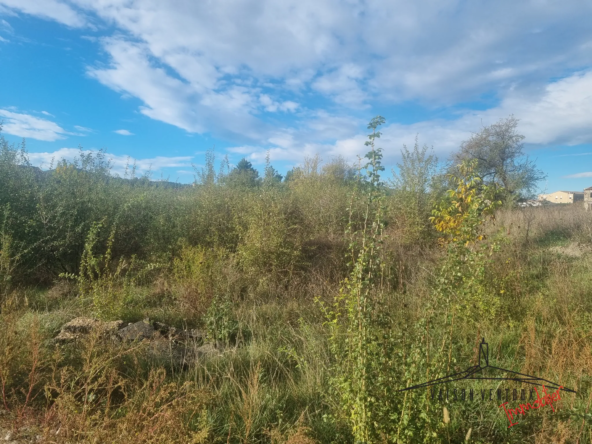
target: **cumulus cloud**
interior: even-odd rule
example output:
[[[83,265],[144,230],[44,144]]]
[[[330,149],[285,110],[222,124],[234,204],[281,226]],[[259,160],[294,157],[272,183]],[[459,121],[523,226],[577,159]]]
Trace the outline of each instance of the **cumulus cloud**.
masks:
[[[357,90],[355,82],[365,76],[362,71],[368,70],[370,86],[394,98],[424,97],[429,100],[453,100],[480,92],[485,87],[509,85],[512,81],[533,80],[544,81],[568,68],[577,68],[589,63],[586,48],[592,38],[587,18],[592,9],[590,3],[574,2],[558,6],[549,3],[519,4],[506,0],[484,4],[465,3],[461,7],[456,0],[415,2],[376,0],[365,3],[333,1],[289,0],[283,2],[250,0],[229,4],[224,1],[214,3],[184,2],[169,3],[150,0],[139,3],[122,0],[77,0],[76,4],[99,15],[146,44],[152,54],[190,82],[212,88],[222,75],[250,74],[254,77],[284,80],[301,76],[303,72],[312,69],[320,77],[307,79],[318,91],[339,100],[353,88],[355,101],[368,94]]]
[[[218,90],[207,89],[198,84],[172,77],[163,68],[156,66],[156,60],[146,45],[119,39],[104,39],[105,47],[111,56],[110,66],[106,68],[89,68],[88,74],[114,90],[140,98],[145,103],[139,110],[145,115],[153,119],[165,122],[190,132],[203,133],[210,130],[224,137],[235,138],[258,138],[263,127],[272,128],[252,115],[258,108],[263,106],[257,99],[259,92],[240,85],[228,85]],[[283,107],[294,108],[289,103]]]
[[[483,128],[513,114],[520,119],[518,131],[526,137],[525,143],[537,146],[556,144],[569,145],[592,143],[592,128],[589,118],[592,114],[592,71],[581,72],[549,84],[536,93],[524,94],[517,91],[508,93],[498,106],[483,111],[459,110],[457,118],[428,120],[412,124],[388,123],[381,129],[382,135],[377,144],[385,149],[385,161],[392,161],[398,156],[403,145],[412,147],[417,136],[421,145],[433,146],[436,153],[444,157],[460,147],[461,143]],[[325,112],[318,112],[311,116],[301,130],[285,131],[277,136],[268,138],[263,146],[245,145],[231,148],[232,153],[249,154],[252,160],[260,161],[265,158],[266,149],[270,149],[275,159],[296,161],[317,152],[329,157],[339,154],[352,161],[366,152],[366,133],[360,134],[358,130],[363,122],[359,119],[331,115]],[[331,142],[319,143],[313,141],[332,140]]]
[[[265,94],[261,94],[259,99],[265,110],[265,111],[272,112],[284,111],[285,112],[293,112],[299,107],[298,103],[291,101],[278,102],[273,100],[269,95]]]
[[[348,106],[369,107],[364,101],[368,98],[368,94],[362,90],[361,81],[365,78],[364,69],[360,66],[352,63],[348,63],[332,71],[317,78],[312,84],[313,89],[333,98],[337,103]]]
[[[76,12],[73,8],[63,1],[57,0],[45,0],[41,1],[31,0],[0,0],[0,7],[4,7],[9,10],[15,11],[48,19],[51,19],[71,27],[80,27],[85,25],[86,21],[84,17]]]
[[[586,18],[592,7],[589,3],[575,2],[558,7],[549,3],[516,5],[508,0],[479,4],[429,0],[419,3],[379,0],[364,3],[333,0],[290,0],[283,2],[246,0],[238,3],[164,2],[149,0],[140,3],[123,0],[74,0],[60,5],[80,15],[67,5],[72,4],[113,24],[129,36],[103,40],[104,48],[111,57],[110,67],[91,67],[89,73],[106,86],[144,101],[141,113],[192,132],[214,131],[220,136],[232,134],[260,140],[274,127],[256,116],[261,112],[295,111],[297,100],[280,96],[290,91],[308,90],[346,107],[364,108],[370,100],[392,102],[417,99],[429,103],[451,104],[456,101],[475,99],[488,90],[509,91],[529,85],[542,85],[552,76],[587,66],[592,34]],[[0,0],[16,10],[49,17],[26,1]],[[277,85],[270,91],[261,91],[264,84]],[[506,14],[511,5],[513,14]]]
[[[124,129],[118,129],[120,130],[115,130],[114,132],[120,135],[127,136],[128,136],[135,135],[128,130]]]
[[[112,167],[112,172],[121,176],[125,174],[126,168],[129,169],[135,163],[138,173],[142,174],[149,171],[156,172],[164,168],[175,167],[190,167],[192,157],[188,156],[172,157],[168,157],[160,156],[152,158],[142,159],[137,159],[127,156],[117,155],[106,153],[106,157],[109,161]],[[56,165],[59,160],[65,159],[71,162],[80,158],[81,152],[85,154],[96,154],[98,151],[88,150],[83,150],[72,148],[62,148],[53,152],[28,153],[29,160],[34,165],[46,169]]]
[[[69,133],[55,123],[48,120],[21,113],[14,112],[4,109],[0,109],[0,120],[5,120],[2,126],[3,132],[20,137],[29,138],[45,141],[53,141],[64,138]]]
[[[442,151],[447,151],[457,148],[461,142],[480,129],[512,114],[521,119],[518,130],[526,137],[525,143],[536,145],[548,145],[552,144],[573,145],[592,143],[592,128],[589,117],[592,113],[592,71],[576,73],[563,79],[550,83],[539,90],[526,93],[518,91],[510,91],[498,106],[482,111],[466,111],[456,120],[432,120],[409,125],[394,124],[387,127],[384,131],[386,138],[411,144],[416,133],[429,144]]]
[[[496,105],[485,111],[459,110],[449,119],[431,119],[411,124],[387,124],[381,141],[387,152],[398,152],[402,144],[412,145],[416,136],[442,153],[455,149],[472,132],[512,113],[521,119],[520,129],[531,144],[574,144],[591,142],[590,112],[592,91],[589,54],[592,47],[592,29],[589,25],[592,3],[581,1],[559,3],[536,1],[517,4],[509,0],[487,2],[372,0],[365,2],[354,0],[258,0],[203,2],[180,2],[110,0],[50,0],[41,3],[30,0],[0,0],[7,9],[56,20],[69,26],[83,26],[91,18],[114,26],[113,36],[99,40],[108,57],[108,64],[89,66],[88,74],[104,85],[124,95],[136,97],[142,102],[141,114],[195,133],[210,132],[235,144],[234,150],[258,158],[268,149],[279,158],[292,159],[319,150],[327,156],[339,151],[351,158],[365,151],[360,112],[372,102],[382,107],[414,101],[430,109],[480,101],[483,95],[493,96]],[[291,120],[278,122],[278,113],[291,113]],[[322,115],[321,107],[332,110]]]

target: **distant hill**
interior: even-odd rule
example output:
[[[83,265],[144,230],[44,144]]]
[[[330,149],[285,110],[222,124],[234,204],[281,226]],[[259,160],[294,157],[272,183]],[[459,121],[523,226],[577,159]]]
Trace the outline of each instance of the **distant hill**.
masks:
[[[107,182],[126,182],[130,183],[134,186],[147,186],[157,188],[169,188],[180,189],[194,186],[191,184],[182,184],[177,182],[163,181],[158,181],[150,180],[146,177],[134,178],[130,179],[112,175],[107,175]],[[32,171],[38,180],[42,181],[54,174],[56,170],[55,169],[49,170],[42,170],[41,168],[34,166],[30,166],[20,165],[19,168],[28,169]],[[77,168],[78,171],[84,171],[80,168]]]

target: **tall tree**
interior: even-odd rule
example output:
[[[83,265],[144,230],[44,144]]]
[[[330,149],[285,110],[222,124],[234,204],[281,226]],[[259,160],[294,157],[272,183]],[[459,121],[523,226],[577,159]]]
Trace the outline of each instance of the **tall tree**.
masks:
[[[277,184],[281,182],[283,177],[271,164],[269,150],[266,155],[266,161],[263,181],[265,185],[272,185]]]
[[[416,138],[413,150],[409,150],[405,144],[401,151],[401,163],[397,163],[398,171],[392,170],[393,177],[391,184],[396,197],[395,204],[398,216],[404,226],[407,239],[411,244],[427,238],[427,232],[431,230],[429,219],[436,196],[437,188],[435,181],[437,177],[438,160],[431,149],[425,144],[421,149]]]
[[[238,163],[234,169],[232,169],[225,179],[228,184],[232,186],[251,188],[259,185],[259,172],[254,168],[250,162],[243,158]]]
[[[525,137],[517,132],[519,120],[512,115],[484,128],[462,144],[460,150],[453,157],[455,165],[465,160],[475,159],[477,163],[477,172],[486,184],[494,184],[504,188],[506,201],[513,201],[518,199],[531,197],[536,189],[536,184],[547,176],[523,153],[523,141]]]
[[[213,149],[207,151],[205,157],[205,161],[206,165],[199,170],[194,166],[193,167],[196,172],[196,177],[195,182],[205,186],[210,186],[214,184],[216,180],[215,167],[215,154]]]

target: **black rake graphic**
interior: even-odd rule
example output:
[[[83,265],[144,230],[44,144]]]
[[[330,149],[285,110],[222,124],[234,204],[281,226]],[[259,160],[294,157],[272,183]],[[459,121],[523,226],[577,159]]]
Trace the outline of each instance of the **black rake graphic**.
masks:
[[[455,381],[466,380],[500,380],[515,381],[534,385],[543,386],[556,390],[560,388],[560,385],[548,380],[541,378],[489,365],[489,355],[488,345],[483,337],[483,339],[480,345],[479,356],[479,364],[471,367],[464,371],[445,376],[440,378],[399,390],[401,392],[421,388],[444,384]],[[475,375],[488,368],[518,376],[510,377],[476,377]],[[562,387],[561,390],[573,393],[576,393],[573,389]],[[486,364],[482,365],[482,358]]]

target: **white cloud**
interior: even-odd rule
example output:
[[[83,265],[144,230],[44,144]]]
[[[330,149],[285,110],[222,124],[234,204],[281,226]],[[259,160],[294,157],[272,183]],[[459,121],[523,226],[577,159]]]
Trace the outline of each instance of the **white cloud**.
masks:
[[[256,0],[205,2],[179,2],[112,0],[0,0],[0,4],[6,5],[13,9],[75,26],[83,24],[86,20],[81,11],[94,14],[132,36],[132,40],[145,44],[149,53],[201,92],[215,89],[225,74],[229,82],[237,84],[236,76],[264,80],[272,79],[298,87],[305,84],[341,103],[351,105],[380,95],[395,100],[419,98],[448,103],[452,100],[474,98],[486,89],[508,87],[514,82],[543,82],[570,69],[580,69],[589,64],[589,47],[592,34],[588,21],[592,8],[590,2],[576,1],[559,4],[551,2],[526,2],[518,4],[510,0],[501,0],[484,4],[460,3],[456,0],[424,0],[420,2],[406,2],[402,0],[343,1],[339,0]]]
[[[2,31],[11,35],[13,35],[14,31],[12,27],[6,20],[0,19],[0,31]],[[8,10],[4,11],[2,6],[0,4],[0,15],[5,14],[9,15]],[[11,41],[1,36],[0,37],[0,42],[7,43]]]
[[[510,94],[502,103],[498,110],[491,113],[505,113],[512,112],[521,117],[523,131],[529,143],[540,144],[548,144],[553,143],[571,145],[587,143],[592,143],[592,128],[590,117],[592,113],[592,71],[576,73],[571,76],[549,84],[541,90],[540,94],[533,97],[520,94]]]
[[[312,83],[312,88],[324,94],[333,98],[337,103],[348,106],[367,107],[370,106],[363,103],[369,96],[362,90],[361,83],[365,76],[364,71],[362,67],[352,63],[347,63],[331,72],[323,75]]]
[[[12,27],[6,20],[0,19],[0,28],[2,28],[7,30],[12,33],[13,29]]]
[[[191,90],[182,82],[167,75],[166,71],[161,68],[155,68],[151,65],[146,47],[142,45],[115,39],[104,39],[105,48],[110,54],[112,58],[111,67],[102,69],[89,69],[89,74],[105,85],[117,91],[140,98],[146,105],[140,108],[142,113],[150,117],[179,127],[188,131],[198,132],[203,129],[193,123],[188,103],[191,99]]]
[[[123,30],[131,37],[104,39],[104,48],[111,57],[110,67],[91,67],[89,73],[108,87],[144,101],[141,113],[192,132],[210,131],[219,136],[261,142],[275,130],[259,112],[295,111],[297,101],[284,94],[310,91],[343,106],[362,109],[371,102],[395,103],[407,100],[422,100],[426,103],[451,104],[459,100],[474,100],[485,92],[498,90],[503,98],[509,91],[525,89],[526,85],[542,86],[551,76],[561,75],[568,69],[580,69],[589,65],[587,45],[592,41],[592,32],[585,17],[592,11],[591,3],[571,3],[558,7],[550,3],[517,5],[507,0],[480,5],[469,3],[459,5],[457,0],[410,2],[377,0],[364,3],[329,0],[246,1],[233,3],[231,8],[226,2],[164,2],[149,0],[140,3],[124,0],[74,0],[75,4]],[[272,91],[261,92],[262,85],[276,85]]]
[[[259,99],[266,112],[275,112],[279,111],[290,112],[294,112],[299,107],[298,103],[291,101],[278,102],[273,100],[269,95],[265,94],[260,94]]]
[[[354,0],[256,0],[205,2],[164,2],[157,0],[72,0],[66,1],[0,0],[1,5],[78,27],[89,20],[81,13],[115,27],[114,36],[100,40],[110,60],[107,65],[89,66],[88,73],[104,85],[125,95],[136,97],[143,103],[140,110],[144,115],[191,132],[208,132],[237,144],[236,149],[256,157],[270,148],[276,156],[294,159],[317,150],[329,154],[341,151],[352,157],[365,151],[358,111],[373,102],[381,107],[413,101],[431,107],[478,101],[487,93],[500,103],[489,110],[459,112],[455,120],[436,119],[410,124],[388,124],[380,141],[388,152],[398,152],[402,144],[413,144],[416,135],[442,153],[454,149],[474,131],[512,113],[521,119],[520,129],[531,143],[542,145],[553,143],[577,144],[591,141],[590,110],[591,79],[590,64],[592,2],[578,1],[560,3],[537,1],[518,3],[508,0],[489,2],[374,0],[365,2]],[[289,123],[277,123],[277,113],[282,111],[294,113]],[[325,106],[327,99],[337,106],[324,114],[312,108]],[[563,80],[548,82],[577,71]],[[62,5],[48,13],[49,5]]]
[[[210,130],[227,137],[258,138],[262,127],[267,126],[252,115],[259,105],[256,93],[243,86],[230,85],[219,91],[204,89],[198,84],[189,83],[168,75],[164,69],[154,65],[154,59],[145,45],[135,43],[119,39],[108,39],[104,41],[105,47],[112,57],[111,66],[107,68],[90,68],[88,72],[93,77],[114,90],[140,98],[145,104],[139,110],[150,118],[168,123],[191,132],[203,133]]]
[[[525,135],[525,143],[542,146],[553,144],[573,145],[592,143],[592,126],[589,119],[592,114],[592,71],[577,73],[549,84],[537,91],[531,91],[527,94],[517,91],[510,91],[498,106],[484,111],[466,111],[459,119],[447,121],[427,121],[409,125],[389,125],[384,131],[384,138],[412,144],[415,134],[419,133],[424,141],[442,152],[457,148],[462,140],[470,137],[471,132],[479,131],[484,125],[489,125],[513,113],[520,121],[518,131]]]
[[[79,131],[89,133],[94,131],[92,129],[81,126],[75,125],[74,128]]]
[[[52,114],[46,111],[41,111],[41,113],[47,116],[55,117],[52,115]]]
[[[234,2],[231,7],[225,2],[208,3],[192,2],[171,3],[149,0],[139,3],[122,0],[77,0],[77,4],[98,14],[147,44],[152,54],[188,80],[212,88],[221,73],[249,72],[256,77],[293,78],[309,68],[316,72],[339,71],[356,61],[373,72],[374,86],[386,89],[389,94],[405,98],[413,96],[441,99],[440,95],[450,96],[474,92],[484,85],[498,84],[530,73],[544,80],[567,67],[579,67],[588,60],[583,46],[591,40],[587,17],[592,10],[591,4],[579,2],[563,4],[561,8],[549,3],[533,5],[529,3],[518,5],[508,0],[479,5],[468,3],[460,6],[456,0],[415,2],[377,0],[365,3],[324,0],[250,1]],[[337,86],[357,77],[343,72],[337,75]],[[513,14],[506,14],[511,6]]]
[[[45,141],[53,141],[64,138],[69,133],[55,123],[48,120],[25,114],[0,109],[0,119],[4,116],[3,132],[20,137],[29,138]]]
[[[127,136],[128,136],[135,135],[128,130],[124,129],[119,129],[121,130],[115,130],[114,132],[120,135]]]
[[[433,146],[436,153],[444,157],[456,149],[475,132],[512,114],[521,119],[517,130],[526,137],[525,143],[540,146],[555,144],[572,145],[592,143],[592,128],[589,117],[592,113],[592,71],[576,74],[549,84],[539,91],[526,95],[519,92],[510,92],[498,106],[484,111],[461,111],[456,119],[446,120],[442,119],[423,121],[412,124],[387,123],[381,130],[382,136],[377,143],[384,149],[385,161],[391,162],[398,156],[403,145],[413,146],[417,135],[421,145]],[[301,130],[286,130],[268,139],[261,146],[245,145],[234,147],[230,151],[249,156],[250,160],[261,161],[265,158],[266,149],[270,149],[275,159],[297,161],[316,153],[330,157],[341,154],[350,161],[355,161],[356,156],[365,154],[367,150],[363,143],[367,140],[366,132],[359,134],[358,129],[363,122],[346,116],[340,117],[323,112],[311,114]]]
[[[192,157],[188,156],[172,157],[168,157],[160,156],[152,158],[142,159],[135,159],[129,156],[123,156],[106,153],[106,157],[110,162],[112,166],[112,172],[121,176],[125,174],[126,167],[131,168],[135,161],[138,173],[142,174],[149,171],[156,172],[164,168],[175,167],[190,167]],[[46,169],[53,165],[54,167],[60,159],[65,159],[71,162],[79,158],[81,150],[73,148],[62,148],[53,152],[28,153],[29,160],[32,164]],[[83,150],[82,152],[86,154],[92,153],[96,155],[97,151],[91,150]]]
[[[592,177],[592,172],[582,172],[584,173],[580,173],[564,176],[561,178],[587,178]]]
[[[66,3],[58,0],[45,0],[41,1],[33,0],[0,0],[0,7],[4,7],[14,11],[15,10],[26,14],[33,15],[48,19],[51,19],[71,27],[79,27],[84,26],[86,22],[83,16],[79,14]]]
[[[12,10],[0,4],[0,14],[4,16],[17,16],[17,14]]]

